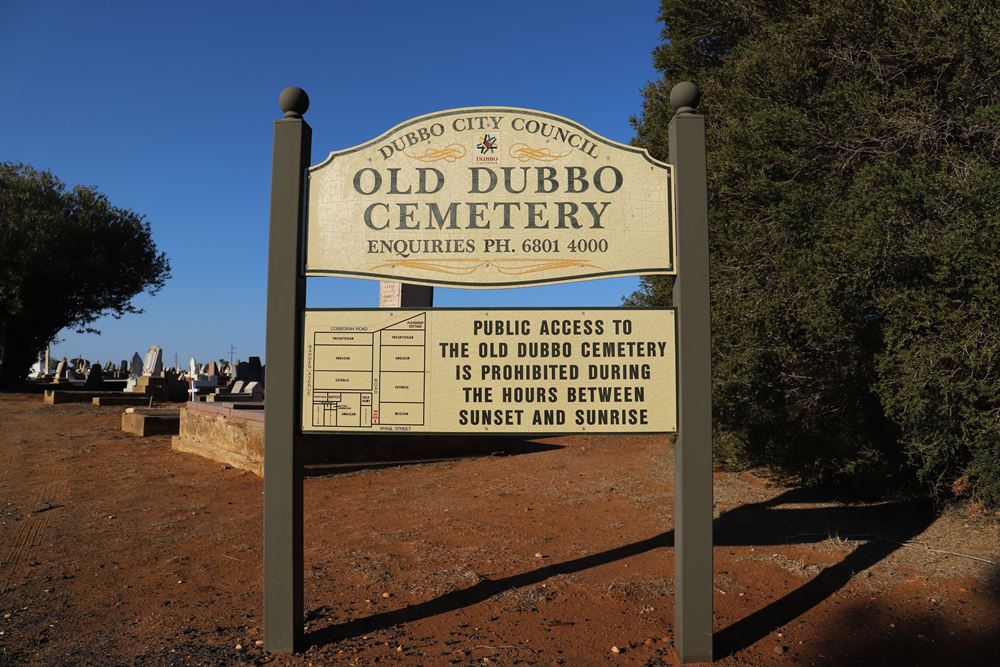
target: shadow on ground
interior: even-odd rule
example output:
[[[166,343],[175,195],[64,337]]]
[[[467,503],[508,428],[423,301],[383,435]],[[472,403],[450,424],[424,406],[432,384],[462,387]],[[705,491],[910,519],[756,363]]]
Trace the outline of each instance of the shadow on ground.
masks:
[[[826,568],[806,583],[743,619],[715,632],[715,659],[721,659],[745,649],[821,603],[846,585],[854,576],[885,558],[928,527],[936,516],[933,505],[922,501],[890,502],[877,504],[841,505],[830,494],[808,489],[794,489],[766,502],[744,505],[724,513],[714,522],[715,546],[745,546],[788,545],[821,542],[832,537],[866,541],[842,561]],[[306,636],[306,645],[323,645],[472,606],[506,591],[542,582],[552,577],[574,573],[673,545],[674,535],[672,530],[649,538],[597,553],[494,580],[483,580],[472,587],[448,593],[424,602],[315,630]],[[830,503],[829,507],[794,507]]]
[[[714,652],[716,659],[722,659],[746,648],[815,607],[841,589],[857,574],[875,565],[925,530],[937,516],[932,503],[925,501],[892,502],[866,505],[797,508],[783,506],[801,504],[834,503],[836,499],[825,492],[808,489],[794,489],[766,502],[744,505],[724,514],[714,523],[715,544],[749,546],[806,544],[835,539],[867,540],[840,562],[825,568],[804,584],[739,621],[714,633]]]
[[[431,463],[454,459],[494,456],[514,456],[562,449],[563,446],[520,437],[498,436],[490,438],[458,436],[442,436],[412,435],[395,438],[385,435],[375,438],[367,435],[355,436],[339,434],[331,435],[313,435],[304,442],[307,448],[304,453],[308,460],[329,462],[305,464],[304,476],[320,476],[391,467]]]
[[[916,615],[909,613],[904,616],[890,604],[855,602],[845,607],[829,625],[826,634],[818,638],[814,645],[800,648],[797,657],[802,661],[815,664],[874,666],[939,667],[943,665],[1000,665],[1000,647],[997,642],[1000,631],[1000,604],[996,605],[994,621],[984,626],[969,627],[961,622],[961,605],[953,600],[950,607],[932,607]],[[1000,572],[995,570],[990,588],[996,592]]]

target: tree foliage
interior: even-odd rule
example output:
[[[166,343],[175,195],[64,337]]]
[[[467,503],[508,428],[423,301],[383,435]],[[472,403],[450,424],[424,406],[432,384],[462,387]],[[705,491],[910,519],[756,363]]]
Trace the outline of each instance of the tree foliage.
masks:
[[[838,480],[883,490],[919,483],[937,495],[969,494],[994,505],[1000,503],[1000,76],[1000,5],[990,0],[836,1],[662,0],[663,41],[653,53],[663,78],[646,86],[642,113],[634,121],[637,141],[663,160],[667,157],[668,91],[675,81],[695,80],[703,90],[701,110],[707,117],[713,331],[714,397],[718,455],[735,463],[768,464],[812,482]],[[667,297],[666,280],[651,278],[626,303],[662,305]]]
[[[91,187],[77,186],[70,190],[53,174],[18,163],[0,163],[0,387],[22,382],[39,351],[66,327],[95,332],[88,325],[100,316],[110,314],[116,317],[140,311],[130,303],[134,296],[146,290],[156,293],[170,276],[168,260],[163,253],[158,253],[143,215],[113,206],[106,196]]]

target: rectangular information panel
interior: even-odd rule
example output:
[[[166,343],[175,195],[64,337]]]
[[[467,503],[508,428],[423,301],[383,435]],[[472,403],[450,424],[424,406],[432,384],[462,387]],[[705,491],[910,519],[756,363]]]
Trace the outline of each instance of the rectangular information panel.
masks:
[[[520,433],[644,433],[677,431],[675,311],[671,309],[576,308],[572,309],[443,309],[305,310],[302,431],[309,432]]]

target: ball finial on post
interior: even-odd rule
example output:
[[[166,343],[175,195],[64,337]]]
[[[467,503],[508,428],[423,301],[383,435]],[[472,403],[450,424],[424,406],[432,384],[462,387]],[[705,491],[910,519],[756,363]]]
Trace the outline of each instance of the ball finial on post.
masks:
[[[686,81],[675,84],[670,92],[669,99],[671,105],[675,111],[675,114],[686,114],[695,113],[701,95],[700,90],[695,83],[689,81]]]
[[[293,86],[284,89],[280,94],[278,102],[279,106],[284,113],[284,118],[301,118],[307,110],[309,106],[309,98],[306,92],[300,87]]]

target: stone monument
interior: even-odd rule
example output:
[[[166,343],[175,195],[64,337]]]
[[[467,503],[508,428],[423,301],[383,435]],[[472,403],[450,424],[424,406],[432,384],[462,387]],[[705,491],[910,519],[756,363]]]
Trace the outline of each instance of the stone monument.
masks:
[[[145,357],[141,362],[141,374],[133,378],[138,364],[138,354],[134,355],[130,377],[125,391],[151,396],[158,400],[169,400],[169,394],[168,383],[163,371],[162,350],[159,346],[153,345],[149,349]]]
[[[143,363],[143,376],[158,377],[163,377],[162,349],[158,345],[154,345],[149,348]]]
[[[68,364],[66,357],[63,357],[57,365],[56,367],[55,374],[53,381],[55,383],[66,382],[67,362]]]
[[[93,363],[88,371],[84,385],[85,388],[91,390],[101,390],[103,387],[103,369],[99,363]]]

